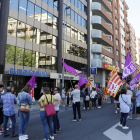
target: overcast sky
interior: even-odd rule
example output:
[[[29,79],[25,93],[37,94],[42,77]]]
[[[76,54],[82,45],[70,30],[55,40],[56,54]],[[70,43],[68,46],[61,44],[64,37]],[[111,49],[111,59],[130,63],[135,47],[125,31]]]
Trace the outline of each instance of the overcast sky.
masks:
[[[129,8],[128,13],[128,22],[131,23],[131,24],[135,30],[136,34],[136,36],[140,38],[140,0],[125,0],[128,5]]]

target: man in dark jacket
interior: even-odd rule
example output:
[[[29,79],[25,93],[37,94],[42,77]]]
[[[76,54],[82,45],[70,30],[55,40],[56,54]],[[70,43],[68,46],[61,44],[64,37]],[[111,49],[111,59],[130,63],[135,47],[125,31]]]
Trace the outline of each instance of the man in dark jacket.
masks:
[[[98,96],[98,105],[99,105],[98,107],[100,110],[101,106],[103,94],[103,91],[101,87],[99,87],[98,90],[97,94]]]

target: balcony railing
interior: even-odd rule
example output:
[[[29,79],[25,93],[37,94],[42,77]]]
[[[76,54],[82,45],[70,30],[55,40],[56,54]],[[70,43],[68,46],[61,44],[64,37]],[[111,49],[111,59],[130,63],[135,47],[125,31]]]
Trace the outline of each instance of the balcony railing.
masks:
[[[102,21],[112,29],[112,25],[109,25],[102,17]]]
[[[112,18],[112,17],[111,13],[108,12],[103,5],[101,5],[103,9],[107,12],[108,15]]]
[[[113,40],[110,36],[106,35],[103,31],[102,34],[102,35],[106,36],[110,41],[114,41]]]

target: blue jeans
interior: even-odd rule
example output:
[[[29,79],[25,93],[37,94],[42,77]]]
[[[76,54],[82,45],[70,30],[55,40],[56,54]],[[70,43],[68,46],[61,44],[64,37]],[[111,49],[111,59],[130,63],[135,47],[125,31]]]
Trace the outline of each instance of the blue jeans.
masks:
[[[122,124],[122,126],[125,126],[126,125],[126,121],[127,119],[128,113],[121,113],[120,124]]]
[[[29,121],[30,113],[31,112],[25,113],[19,111],[19,115],[20,119],[19,124],[19,135],[24,135],[25,133],[25,131],[27,127]]]
[[[96,107],[96,98],[92,98],[92,107]]]
[[[111,104],[114,104],[114,98],[111,96],[110,95]]]
[[[48,133],[48,129],[47,125],[48,125],[50,130],[51,136],[54,136],[53,121],[53,116],[46,116],[46,112],[44,111],[40,111],[40,118],[42,123],[45,136],[45,139],[48,140],[49,138]]]
[[[58,130],[56,129],[60,129],[60,125],[58,115],[58,111],[56,111],[56,115],[53,116],[54,129],[54,133]]]
[[[12,129],[11,133],[12,137],[15,133],[15,132],[16,118],[15,114],[11,116],[5,116],[4,114],[4,118],[3,131],[5,136],[7,133],[7,129],[6,131],[7,127],[8,119],[10,118],[12,122]]]
[[[135,113],[136,109],[136,99],[133,99],[133,107],[132,112]]]

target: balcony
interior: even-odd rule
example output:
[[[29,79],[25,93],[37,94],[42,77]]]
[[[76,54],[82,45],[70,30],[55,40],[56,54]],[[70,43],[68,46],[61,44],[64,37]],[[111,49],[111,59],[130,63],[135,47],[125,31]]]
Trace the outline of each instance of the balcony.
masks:
[[[103,18],[106,22],[111,23],[113,22],[112,15],[112,13],[108,12],[110,11],[107,11],[105,7],[100,4],[102,3],[96,2],[92,2],[91,5],[91,10],[93,11],[92,14],[93,15],[97,15]]]
[[[100,30],[92,30],[91,33],[91,39],[92,37],[93,42],[97,42],[97,44],[101,44],[105,46],[113,46],[113,40],[111,39],[109,35],[105,34]]]
[[[112,25],[112,24],[107,23],[102,17],[98,16],[95,16],[95,15],[91,17],[91,23],[93,28],[96,29],[101,30],[106,33],[109,34],[113,34]]]
[[[102,60],[100,59],[91,59],[91,67],[103,68],[102,67]]]
[[[21,29],[19,30],[23,29],[27,29],[27,26],[23,25],[19,25],[18,24],[17,29]]]
[[[102,45],[98,44],[92,44],[91,47],[91,52],[94,53],[102,53]]]

